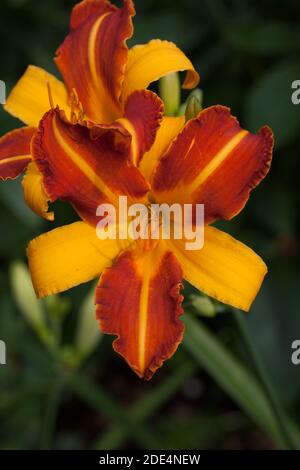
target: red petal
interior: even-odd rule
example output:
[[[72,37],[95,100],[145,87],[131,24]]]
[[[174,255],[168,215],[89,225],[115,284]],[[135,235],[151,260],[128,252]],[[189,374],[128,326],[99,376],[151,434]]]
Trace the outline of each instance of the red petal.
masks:
[[[25,171],[31,160],[30,143],[36,129],[29,127],[25,127],[23,128],[17,129],[6,134],[0,138],[0,179],[5,180],[15,178]]]
[[[33,152],[33,157],[43,175],[45,189],[52,202],[59,198],[71,202],[81,217],[90,223],[96,225],[99,221],[96,212],[98,206],[103,203],[109,203],[118,204],[118,195],[128,196],[130,202],[144,202],[144,197],[150,188],[144,178],[128,159],[131,138],[125,130],[120,126],[90,128],[77,124],[71,124],[65,120],[63,113],[56,109],[48,112],[41,121],[37,135],[34,139],[32,148]]]
[[[95,122],[108,123],[112,122],[121,115],[120,95],[128,53],[126,41],[132,34],[132,17],[135,13],[132,0],[124,0],[123,8],[117,8],[107,1],[103,0],[87,0],[82,2],[74,8],[71,19],[71,31],[57,52],[56,62],[69,89],[75,89],[82,104],[86,115]]]
[[[179,294],[182,278],[181,268],[173,254],[158,245],[155,249],[145,253],[128,251],[121,255],[114,266],[106,270],[101,277],[96,292],[97,318],[99,319],[101,328],[104,333],[112,334],[118,337],[113,344],[114,349],[123,356],[130,366],[139,377],[149,380],[162,363],[173,355],[182,339],[184,327],[179,317],[183,312],[181,305],[183,297]]]
[[[70,29],[73,30],[80,26],[83,23],[89,19],[92,15],[96,15],[100,16],[106,13],[117,11],[117,7],[112,4],[106,0],[83,0],[75,5],[73,9],[71,14],[70,25]]]
[[[263,128],[255,135],[243,130],[236,119],[230,113],[230,109],[220,106],[213,106],[200,113],[198,117],[187,124],[161,160],[155,173],[152,190],[157,199],[164,202],[193,203],[203,203],[205,207],[205,221],[209,223],[219,218],[230,219],[242,209],[247,202],[251,190],[258,185],[268,172],[270,167],[274,142],[272,131],[267,127]]]
[[[144,154],[146,152],[151,148],[155,140],[156,134],[162,120],[164,108],[163,103],[157,95],[148,90],[137,90],[129,96],[125,104],[125,109],[124,118],[118,120],[132,134],[132,160],[135,164],[137,166]]]

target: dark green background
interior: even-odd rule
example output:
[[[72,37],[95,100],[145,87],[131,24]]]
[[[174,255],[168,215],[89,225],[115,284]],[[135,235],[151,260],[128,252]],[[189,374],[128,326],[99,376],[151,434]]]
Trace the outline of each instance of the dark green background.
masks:
[[[299,213],[300,107],[291,104],[291,82],[300,78],[300,8],[298,0],[258,0],[136,0],[137,13],[133,43],[145,42],[153,38],[170,39],[185,51],[201,74],[201,86],[204,92],[204,106],[220,103],[229,106],[245,127],[255,132],[262,124],[269,124],[274,130],[276,142],[272,171],[256,191],[241,215],[221,227],[257,251],[269,265],[269,274],[246,322],[256,350],[262,358],[281,401],[297,421],[299,416],[300,368],[291,364],[291,342],[300,338],[299,279]],[[192,356],[182,345],[174,357],[156,375],[150,383],[139,381],[121,359],[111,351],[111,337],[103,339],[93,354],[82,364],[81,372],[94,387],[87,385],[85,392],[69,388],[57,390],[57,368],[60,375],[68,374],[69,359],[59,366],[40,341],[18,308],[10,287],[9,267],[14,260],[23,260],[28,240],[54,227],[32,215],[23,204],[19,180],[0,184],[0,338],[7,343],[7,365],[0,368],[0,448],[27,448],[154,447],[159,445],[163,448],[275,448],[279,445],[258,427],[201,367],[196,366]],[[64,0],[0,0],[0,77],[10,89],[30,63],[56,73],[52,58],[56,49],[68,31],[69,11],[75,2]],[[202,319],[211,331],[247,365],[249,360],[230,312],[225,312],[212,319]],[[63,343],[72,344],[78,318],[78,308],[90,286],[81,286],[63,295],[71,299],[71,311],[64,322]],[[157,399],[157,406],[150,408],[146,421],[126,433],[127,413],[142,400]],[[66,206],[58,204],[55,226],[74,220],[75,216]],[[1,134],[21,124],[0,109],[0,128]],[[187,376],[174,384],[172,377],[180,367]]]

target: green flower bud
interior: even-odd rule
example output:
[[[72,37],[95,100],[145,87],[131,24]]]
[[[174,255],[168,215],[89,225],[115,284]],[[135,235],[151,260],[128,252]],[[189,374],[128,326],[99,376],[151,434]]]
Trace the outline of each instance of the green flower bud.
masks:
[[[178,110],[180,106],[181,98],[181,89],[180,78],[178,73],[172,73],[160,79],[159,84],[159,94],[163,101],[165,106],[165,115],[170,116],[177,115]]]
[[[204,296],[192,295],[190,299],[193,306],[196,310],[198,314],[207,317],[213,317],[215,316],[217,312],[216,307],[213,301],[208,297]]]
[[[186,121],[187,122],[192,119],[193,119],[202,111],[203,91],[199,89],[195,89],[189,96],[187,100],[185,113]]]

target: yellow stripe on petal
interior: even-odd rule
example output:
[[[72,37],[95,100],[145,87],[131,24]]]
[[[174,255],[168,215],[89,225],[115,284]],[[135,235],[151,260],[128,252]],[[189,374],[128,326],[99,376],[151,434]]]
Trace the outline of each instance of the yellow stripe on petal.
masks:
[[[48,112],[41,121],[38,131],[32,145],[32,151],[33,159],[43,175],[43,181],[46,192],[52,203],[59,199],[71,203],[82,219],[93,225],[97,225],[99,221],[97,210],[102,203],[112,203],[118,206],[118,195],[127,196],[130,202],[146,202],[146,196],[149,190],[149,186],[144,178],[128,159],[129,153],[130,136],[120,124],[111,127],[103,126],[95,126],[91,129],[78,124],[74,125],[67,122],[61,112],[57,109]],[[90,136],[94,132],[94,139]]]
[[[146,88],[153,82],[170,73],[181,71],[187,71],[186,78],[182,87],[189,89],[194,88],[199,82],[199,75],[195,70],[191,62],[181,50],[173,43],[168,41],[153,40],[146,44],[134,46],[129,52],[127,67],[123,87],[122,96],[124,101],[134,90]]]
[[[49,199],[46,194],[43,184],[43,179],[42,175],[38,169],[36,164],[33,161],[28,167],[25,175],[22,182],[23,191],[25,200],[28,206],[38,215],[50,221],[54,221],[54,212],[48,212],[48,205]]]
[[[19,119],[29,126],[37,126],[40,120],[43,116],[50,108],[48,89],[47,83],[50,87],[54,106],[58,105],[62,109],[69,115],[68,95],[64,84],[55,77],[39,67],[33,66],[29,66],[24,74],[13,89],[8,98],[4,106],[5,110],[15,117]]]
[[[143,157],[140,164],[139,169],[146,179],[150,182],[155,169],[160,159],[164,154],[167,150],[172,141],[173,141],[183,128],[185,124],[185,116],[175,117],[167,117],[167,116],[162,119],[161,125],[157,133],[155,141],[153,145],[150,150]]]
[[[57,51],[56,63],[69,90],[75,89],[86,115],[91,120],[98,123],[110,124],[123,114],[120,104],[121,87],[123,82],[128,53],[126,42],[133,34],[132,19],[135,13],[132,0],[124,0],[122,8],[118,8],[106,0],[88,0],[78,3],[73,10],[71,20],[71,31]]]
[[[31,160],[30,148],[32,138],[35,132],[34,128],[25,127],[9,132],[0,138],[0,180],[14,179],[24,172]]]
[[[38,297],[42,297],[64,291],[82,283],[87,282],[99,276],[104,269],[110,266],[112,262],[121,251],[129,246],[132,241],[106,240],[101,240],[96,236],[96,229],[83,222],[75,222],[75,223],[55,229],[38,237],[30,242],[27,251],[29,266],[35,291]]]
[[[205,205],[205,223],[209,224],[218,219],[230,219],[242,210],[249,198],[251,190],[255,188],[267,174],[270,168],[274,140],[272,132],[266,125],[256,134],[252,134],[241,128],[236,118],[231,115],[230,109],[223,106],[217,105],[203,110],[196,118],[189,121],[160,160],[151,183],[152,193],[157,201],[171,204],[175,202],[180,204],[191,203],[201,203]]]
[[[229,235],[213,227],[206,226],[204,233],[204,246],[201,250],[189,251],[185,250],[185,240],[179,240],[165,241],[171,250],[171,247],[183,270],[183,276],[194,286],[206,294],[222,302],[243,310],[248,311],[258,292],[265,276],[267,272],[267,268],[265,264],[257,254],[249,248]]]
[[[104,271],[96,290],[97,317],[103,332],[109,334],[118,335],[113,344],[114,349],[125,358],[127,362],[139,377],[149,380],[162,364],[173,355],[182,339],[184,327],[179,318],[183,312],[181,305],[183,298],[180,293],[182,277],[181,268],[173,254],[165,249],[164,244],[157,244],[155,248],[146,252],[140,249],[126,251],[120,256],[112,267]]]
[[[143,156],[152,146],[154,142],[163,117],[164,108],[163,103],[157,95],[149,90],[137,90],[130,95],[126,101],[124,108],[124,117],[117,121],[127,130],[132,137],[131,146],[131,155],[132,161],[137,167]]]

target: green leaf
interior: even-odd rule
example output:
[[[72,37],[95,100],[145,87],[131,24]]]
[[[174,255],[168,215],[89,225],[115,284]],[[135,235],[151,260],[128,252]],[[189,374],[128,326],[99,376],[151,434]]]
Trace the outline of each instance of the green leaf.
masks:
[[[96,319],[95,312],[95,304],[94,300],[95,290],[95,286],[94,285],[83,301],[79,311],[79,315],[76,338],[75,341],[75,347],[81,357],[86,357],[91,354],[98,344],[102,336]]]
[[[34,329],[42,341],[47,343],[52,342],[51,334],[45,322],[43,306],[42,301],[37,299],[36,295],[33,288],[31,278],[28,270],[25,264],[21,262],[13,262],[10,268],[10,276],[12,288],[15,300],[21,312]]]
[[[291,99],[292,91],[291,86],[293,81],[300,77],[300,61],[285,61],[277,64],[272,68],[259,80],[255,84],[247,96],[245,105],[246,119],[246,127],[253,131],[266,124],[272,128],[275,136],[275,143],[278,148],[291,142],[298,134],[300,130],[300,107],[292,103]]]
[[[184,340],[184,344],[186,348],[201,365],[216,381],[228,394],[259,426],[274,437],[282,448],[283,443],[276,419],[273,414],[272,410],[260,386],[249,370],[240,363],[238,359],[219,342],[202,323],[196,320],[191,315],[185,315],[185,321],[187,328]],[[300,441],[299,430],[295,431],[299,443]]]
[[[196,369],[196,364],[194,363],[185,361],[183,364],[175,368],[174,372],[158,385],[150,390],[130,411],[131,418],[138,422],[142,423],[148,419],[160,408],[170,400],[172,396],[183,384],[187,382],[190,377]],[[92,447],[99,450],[104,449],[117,449],[121,447],[124,440],[126,440],[126,432],[118,426],[112,426],[105,434],[97,439]]]
[[[30,324],[36,327],[44,325],[43,308],[40,300],[38,300],[34,291],[28,270],[25,264],[19,261],[12,263],[10,270],[11,283],[15,300],[21,312]]]
[[[155,448],[159,449],[160,443],[159,437],[150,431],[149,426],[144,426],[135,420],[131,415],[132,414],[119,404],[108,390],[98,384],[97,385],[92,382],[86,374],[77,372],[72,376],[68,383],[70,389],[88,405],[102,414],[108,417],[121,429],[126,433],[127,438],[130,438],[139,443],[142,449],[151,449]]]

